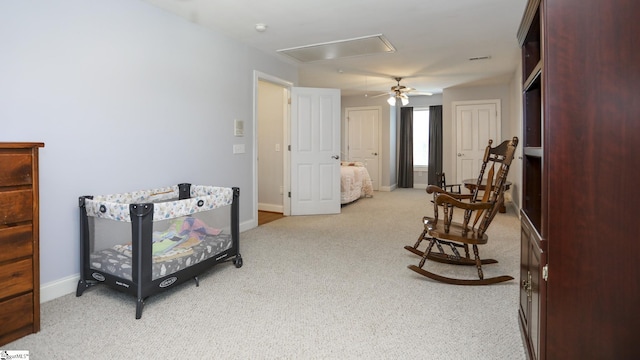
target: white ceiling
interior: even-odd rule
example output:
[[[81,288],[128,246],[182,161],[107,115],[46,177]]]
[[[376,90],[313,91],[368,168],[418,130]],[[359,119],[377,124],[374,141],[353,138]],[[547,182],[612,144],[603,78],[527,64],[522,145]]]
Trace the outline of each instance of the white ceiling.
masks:
[[[327,0],[317,1],[295,0],[144,0],[193,22],[216,30],[232,38],[299,66],[299,86],[340,88],[343,95],[373,95],[388,91],[396,83],[392,78],[398,76],[405,79],[400,83],[423,92],[441,93],[443,89],[454,86],[504,83],[509,81],[519,60],[519,49],[516,34],[527,0],[405,0],[401,1],[359,0]],[[277,52],[282,49],[354,38],[383,34],[395,48],[396,52],[304,63],[299,62]],[[257,32],[254,26],[259,23],[267,24],[266,32]],[[469,58],[491,56],[486,60],[469,61]]]

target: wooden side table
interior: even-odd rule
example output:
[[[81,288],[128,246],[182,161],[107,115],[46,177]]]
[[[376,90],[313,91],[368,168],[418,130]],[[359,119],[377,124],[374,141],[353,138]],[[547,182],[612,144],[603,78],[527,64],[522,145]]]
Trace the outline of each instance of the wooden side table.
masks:
[[[465,179],[462,183],[469,191],[473,192],[473,191],[477,185],[477,179]],[[512,184],[510,181],[506,180],[504,185],[505,189],[505,191],[509,190]],[[485,189],[486,185],[486,179],[483,179],[483,183],[480,185],[479,190],[482,191]],[[500,213],[506,213],[506,208],[503,202],[499,210]]]

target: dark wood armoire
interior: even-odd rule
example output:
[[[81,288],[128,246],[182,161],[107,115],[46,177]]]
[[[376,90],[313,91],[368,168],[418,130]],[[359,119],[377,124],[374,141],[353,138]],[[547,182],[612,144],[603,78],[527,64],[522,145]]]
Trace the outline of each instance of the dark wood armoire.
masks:
[[[640,180],[640,0],[529,0],[517,37],[522,47],[523,90],[523,176],[521,276],[520,306],[519,313],[524,342],[531,359],[640,359],[640,340],[637,334],[640,318],[640,190],[636,185]]]

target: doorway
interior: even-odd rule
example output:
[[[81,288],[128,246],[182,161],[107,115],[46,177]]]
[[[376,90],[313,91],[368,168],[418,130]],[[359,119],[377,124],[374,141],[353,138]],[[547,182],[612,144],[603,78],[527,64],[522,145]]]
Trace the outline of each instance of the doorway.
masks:
[[[254,76],[254,117],[255,121],[254,132],[254,179],[253,190],[255,202],[253,211],[254,217],[253,224],[257,226],[280,217],[290,215],[290,205],[288,196],[289,182],[289,152],[287,151],[289,142],[289,95],[292,84],[281,79],[255,71]]]
[[[340,93],[338,89],[325,89],[293,87],[292,83],[254,70],[254,88],[253,157],[254,161],[253,192],[254,196],[253,211],[254,216],[252,221],[253,227],[258,226],[259,198],[259,188],[273,173],[273,168],[261,166],[271,151],[282,154],[275,157],[282,160],[282,181],[275,180],[278,185],[269,184],[267,194],[272,197],[277,186],[277,196],[282,197],[282,205],[275,204],[276,211],[282,211],[283,216],[340,213],[339,171],[340,131]],[[269,121],[263,124],[262,120],[272,116],[272,111],[261,112],[260,98],[262,91],[261,84],[269,83],[282,91],[282,101],[273,100],[274,106],[282,105],[282,116],[276,115],[281,120],[282,128],[273,131],[282,133],[281,142],[268,143],[263,147],[264,151],[260,150],[259,138],[260,128],[269,127]],[[310,161],[308,154],[324,157]],[[294,201],[296,206],[296,212],[292,212]],[[260,174],[260,168],[267,169]]]
[[[258,213],[258,226],[260,226],[271,222],[280,219],[284,217],[283,213],[277,212],[263,211],[259,210]]]

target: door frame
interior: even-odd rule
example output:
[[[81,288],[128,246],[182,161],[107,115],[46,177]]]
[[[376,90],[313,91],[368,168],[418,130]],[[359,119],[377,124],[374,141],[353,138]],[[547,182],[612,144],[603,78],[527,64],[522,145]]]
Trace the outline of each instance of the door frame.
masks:
[[[253,184],[253,199],[252,210],[253,218],[251,227],[258,227],[258,150],[257,146],[258,142],[258,93],[260,80],[272,83],[283,87],[290,96],[292,86],[292,82],[255,70],[253,71],[254,84],[253,110],[252,133],[253,137],[252,141],[253,145],[252,161],[253,173],[252,180]],[[288,196],[290,189],[290,152],[287,150],[290,143],[290,114],[288,101],[284,101],[283,105],[285,109],[283,125],[283,152],[283,188],[283,215],[290,216],[290,200]]]
[[[382,155],[381,151],[382,141],[382,130],[381,132],[382,124],[382,106],[363,106],[361,107],[346,107],[344,117],[344,142],[346,149],[344,149],[342,157],[344,158],[344,154],[346,153],[348,158],[344,160],[350,160],[349,145],[350,134],[349,133],[349,124],[347,120],[350,111],[376,110],[378,114],[378,147],[377,151],[378,155],[377,157],[378,161],[378,171],[376,180],[378,185],[378,191],[380,191],[382,175],[381,177],[382,169]]]

